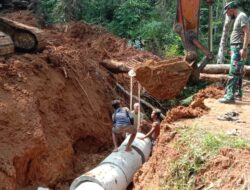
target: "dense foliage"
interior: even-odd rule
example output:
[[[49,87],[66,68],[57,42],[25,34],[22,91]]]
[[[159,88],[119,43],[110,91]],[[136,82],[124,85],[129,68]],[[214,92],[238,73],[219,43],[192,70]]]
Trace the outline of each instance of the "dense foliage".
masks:
[[[172,28],[175,17],[177,0],[41,0],[40,5],[42,12],[48,23],[62,22],[66,22],[70,20],[84,20],[91,23],[102,25],[115,34],[128,39],[131,44],[138,48],[143,48],[161,56],[174,56],[183,54],[183,49],[181,41],[177,34],[173,32]],[[213,53],[217,53],[223,26],[223,8],[225,1],[218,0],[214,0],[213,9],[213,30],[214,34],[213,39]],[[200,32],[199,37],[201,42],[206,46],[208,46],[208,7],[204,0],[202,0],[200,16]],[[243,8],[245,12],[249,15],[250,6],[247,0],[238,0],[239,5]]]

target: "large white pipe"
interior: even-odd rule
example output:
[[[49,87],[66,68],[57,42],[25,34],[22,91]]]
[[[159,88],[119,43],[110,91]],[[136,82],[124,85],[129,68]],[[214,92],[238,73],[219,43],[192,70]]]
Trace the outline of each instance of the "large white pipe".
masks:
[[[132,144],[132,151],[128,152],[124,151],[130,136],[129,134],[124,141],[120,146],[118,152],[113,152],[107,157],[96,167],[90,171],[82,175],[74,180],[70,187],[70,190],[93,190],[91,189],[100,190],[126,190],[127,186],[132,182],[133,176],[135,173],[141,166],[149,157],[151,151],[152,145],[150,139],[139,140],[137,137],[143,136],[144,134],[138,132],[136,137]]]
[[[83,182],[85,183],[81,183],[76,189],[81,189],[96,190],[104,190],[104,188],[98,184],[93,182]]]

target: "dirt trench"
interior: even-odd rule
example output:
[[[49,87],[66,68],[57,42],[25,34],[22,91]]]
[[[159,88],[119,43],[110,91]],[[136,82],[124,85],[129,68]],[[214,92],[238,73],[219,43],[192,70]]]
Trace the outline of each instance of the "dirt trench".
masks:
[[[19,189],[18,185],[23,186],[37,184],[54,185],[59,181],[68,177],[74,173],[74,168],[77,164],[74,160],[75,155],[82,153],[87,154],[103,153],[109,149],[111,140],[109,135],[110,129],[110,103],[112,95],[108,96],[107,89],[108,84],[104,88],[103,84],[108,83],[98,76],[99,73],[89,74],[89,79],[80,85],[72,79],[66,79],[61,70],[52,68],[41,58],[31,55],[12,57],[7,61],[11,63],[2,65],[1,74],[1,93],[0,121],[1,138],[0,143],[2,148],[0,157],[1,163],[1,188],[10,187],[7,189]],[[88,147],[88,150],[81,149],[81,145]],[[89,155],[88,157],[90,164],[92,159]]]
[[[43,51],[32,54],[17,53],[13,55],[0,58],[0,168],[0,189],[11,190],[32,190],[40,186],[44,186],[59,190],[67,189],[74,178],[92,168],[111,152],[112,148],[111,131],[111,100],[120,96],[115,90],[115,77],[99,65],[100,61],[108,58],[123,61],[132,60],[136,62],[142,62],[148,59],[160,59],[147,52],[138,51],[128,46],[125,40],[114,37],[102,28],[83,23],[67,23],[69,24],[52,26],[44,29],[47,45]],[[6,14],[7,17],[30,25],[37,26],[37,22],[33,18],[31,13],[27,11],[20,11]],[[126,77],[120,74],[117,78],[126,84]]]

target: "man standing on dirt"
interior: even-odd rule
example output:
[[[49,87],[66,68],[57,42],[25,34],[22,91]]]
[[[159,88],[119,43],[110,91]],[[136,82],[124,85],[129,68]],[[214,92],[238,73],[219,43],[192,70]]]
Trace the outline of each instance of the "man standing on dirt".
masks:
[[[156,109],[152,111],[151,118],[153,121],[153,123],[144,121],[143,124],[147,125],[152,128],[151,129],[144,137],[140,137],[138,138],[142,140],[148,137],[151,139],[152,145],[155,145],[155,143],[160,133],[160,129],[161,115],[161,111],[158,109]]]
[[[219,102],[224,103],[233,103],[235,102],[235,98],[237,98],[241,99],[242,97],[242,80],[243,76],[244,62],[246,61],[248,50],[249,38],[250,34],[249,31],[249,21],[247,15],[239,10],[237,4],[233,1],[230,2],[225,5],[224,9],[224,13],[226,13],[231,19],[235,19],[233,27],[233,30],[231,34],[230,41],[231,56],[229,76],[225,91],[225,94],[223,98],[219,100]],[[237,92],[236,97],[235,96],[235,92],[236,94]]]
[[[136,127],[133,124],[132,120],[132,116],[129,111],[128,109],[121,107],[120,100],[114,100],[113,102],[112,100],[112,105],[115,111],[114,112],[112,116],[113,126],[112,131],[112,135],[114,146],[115,147],[113,151],[113,152],[117,152],[118,150],[117,139],[116,135],[119,134],[129,133],[130,135],[130,137],[126,147],[125,151],[132,151],[131,145],[135,138],[137,131]]]

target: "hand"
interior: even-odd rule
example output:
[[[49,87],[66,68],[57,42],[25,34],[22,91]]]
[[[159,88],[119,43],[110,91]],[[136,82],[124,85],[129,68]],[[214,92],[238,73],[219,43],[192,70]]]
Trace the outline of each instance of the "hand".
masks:
[[[247,57],[247,53],[248,53],[246,48],[245,50],[243,49],[240,50],[240,55],[242,59],[248,58]]]

